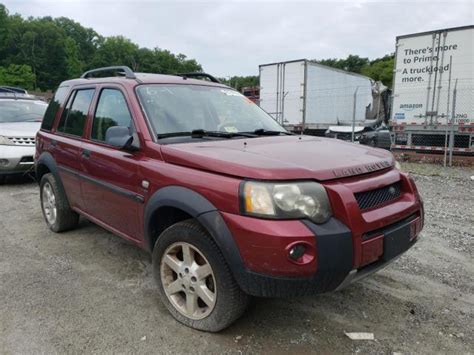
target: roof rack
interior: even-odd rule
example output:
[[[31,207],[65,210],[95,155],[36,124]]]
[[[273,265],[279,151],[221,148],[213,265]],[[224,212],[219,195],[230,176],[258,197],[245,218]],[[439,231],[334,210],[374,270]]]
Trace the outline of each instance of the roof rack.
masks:
[[[109,67],[103,67],[95,69],[90,70],[85,72],[81,75],[81,78],[87,78],[92,77],[92,74],[94,74],[102,72],[109,72],[114,71],[119,73],[125,76],[126,78],[131,79],[136,79],[135,73],[127,66],[111,66]]]
[[[216,83],[220,83],[220,81],[218,79],[211,75],[207,73],[199,72],[194,72],[190,73],[185,73],[175,74],[184,78],[207,78],[212,82]]]
[[[0,92],[14,93],[23,94],[28,94],[27,90],[23,89],[23,88],[8,86],[0,86]]]

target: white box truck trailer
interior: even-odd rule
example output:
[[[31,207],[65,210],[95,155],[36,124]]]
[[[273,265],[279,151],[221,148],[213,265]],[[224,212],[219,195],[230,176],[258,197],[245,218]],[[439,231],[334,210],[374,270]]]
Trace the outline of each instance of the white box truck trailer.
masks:
[[[470,154],[474,152],[474,25],[400,36],[396,37],[396,46],[391,124],[394,135],[394,148],[421,151],[434,151],[443,152],[451,144],[455,153]]]
[[[260,106],[277,120],[289,129],[295,131],[305,130],[311,131],[315,134],[322,133],[331,126],[340,125],[351,125],[355,113],[356,126],[364,123],[367,113],[372,103],[371,79],[367,77],[321,65],[305,59],[259,65],[260,87]],[[354,97],[356,101],[354,106]]]

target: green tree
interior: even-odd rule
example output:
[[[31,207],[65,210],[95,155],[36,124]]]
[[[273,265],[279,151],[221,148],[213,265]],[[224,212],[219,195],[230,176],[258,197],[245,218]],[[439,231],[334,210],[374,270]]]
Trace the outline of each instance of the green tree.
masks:
[[[69,77],[76,77],[80,76],[83,71],[84,64],[79,58],[79,47],[75,40],[71,37],[67,37],[64,44],[65,48],[67,68],[67,72]]]
[[[140,48],[137,53],[138,71],[147,72],[167,74],[172,74],[190,72],[202,71],[202,67],[193,59],[189,59],[183,54],[175,55],[169,51],[158,48],[152,50],[145,48]]]
[[[394,55],[387,55],[381,58],[370,61],[370,65],[363,67],[361,73],[371,78],[376,81],[381,81],[385,85],[390,88],[392,87],[393,76],[394,64]]]
[[[50,17],[35,18],[31,17],[25,19],[17,14],[10,15],[4,5],[0,4],[0,66],[7,67],[12,64],[29,66],[34,76],[34,88],[44,90],[55,89],[61,81],[79,76],[83,70],[101,66],[120,65],[126,65],[137,71],[163,73],[169,74],[202,70],[201,66],[193,59],[189,59],[183,54],[174,54],[167,50],[158,48],[150,49],[142,48],[123,36],[103,37],[91,28],[87,28],[72,20],[64,17],[54,19]]]
[[[132,68],[133,71],[137,70],[139,65],[138,60],[138,54],[139,46],[122,36],[107,37],[97,50],[94,58],[92,62],[92,67],[101,67],[115,65],[126,65]]]
[[[7,44],[9,51],[7,58],[3,62],[3,64],[25,64],[30,66],[36,77],[35,87],[44,90],[53,88],[62,80],[67,76],[67,69],[66,56],[64,44],[65,36],[49,17],[37,19],[31,18],[24,20],[20,17],[15,15],[9,18],[10,31],[7,40]]]
[[[104,40],[104,38],[91,28],[85,28],[79,23],[65,17],[62,17],[54,19],[55,24],[60,28],[61,28],[65,35],[75,41],[77,48],[77,56],[83,67],[90,65],[95,55],[97,49]]]
[[[370,62],[368,58],[363,58],[356,55],[350,55],[344,59],[334,59],[336,58],[331,59],[315,60],[317,63],[332,67],[343,70],[355,73],[361,73],[363,67],[367,66]]]
[[[8,23],[9,19],[8,12],[6,8],[3,4],[0,4],[0,60],[6,56],[7,54],[7,48],[6,43],[7,45],[8,31]]]
[[[25,89],[30,90],[34,88],[35,80],[35,76],[30,66],[26,65],[19,65],[11,64],[7,67],[0,67],[0,86],[4,85],[9,86],[21,87]]]

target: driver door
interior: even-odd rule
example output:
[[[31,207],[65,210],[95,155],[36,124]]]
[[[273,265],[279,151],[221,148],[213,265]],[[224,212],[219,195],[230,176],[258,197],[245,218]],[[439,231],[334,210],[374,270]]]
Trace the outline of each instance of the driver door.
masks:
[[[139,211],[143,203],[143,197],[140,193],[140,187],[141,181],[138,174],[138,166],[140,158],[140,152],[130,152],[108,145],[105,141],[105,134],[108,128],[115,126],[125,126],[134,131],[133,118],[129,109],[126,96],[120,87],[101,87],[90,126],[89,137],[83,144],[80,160],[85,173],[81,182],[82,195],[85,212],[93,218],[106,225],[128,239],[139,240],[142,233],[141,223],[139,221]]]

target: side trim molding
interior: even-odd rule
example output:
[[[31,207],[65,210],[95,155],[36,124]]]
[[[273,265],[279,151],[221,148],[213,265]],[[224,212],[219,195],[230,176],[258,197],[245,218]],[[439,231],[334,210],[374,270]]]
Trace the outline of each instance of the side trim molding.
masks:
[[[122,196],[133,200],[139,203],[144,203],[144,196],[122,188],[95,178],[90,177],[79,172],[73,169],[68,168],[63,166],[59,166],[59,171],[67,173],[75,176],[83,180],[101,187]]]

